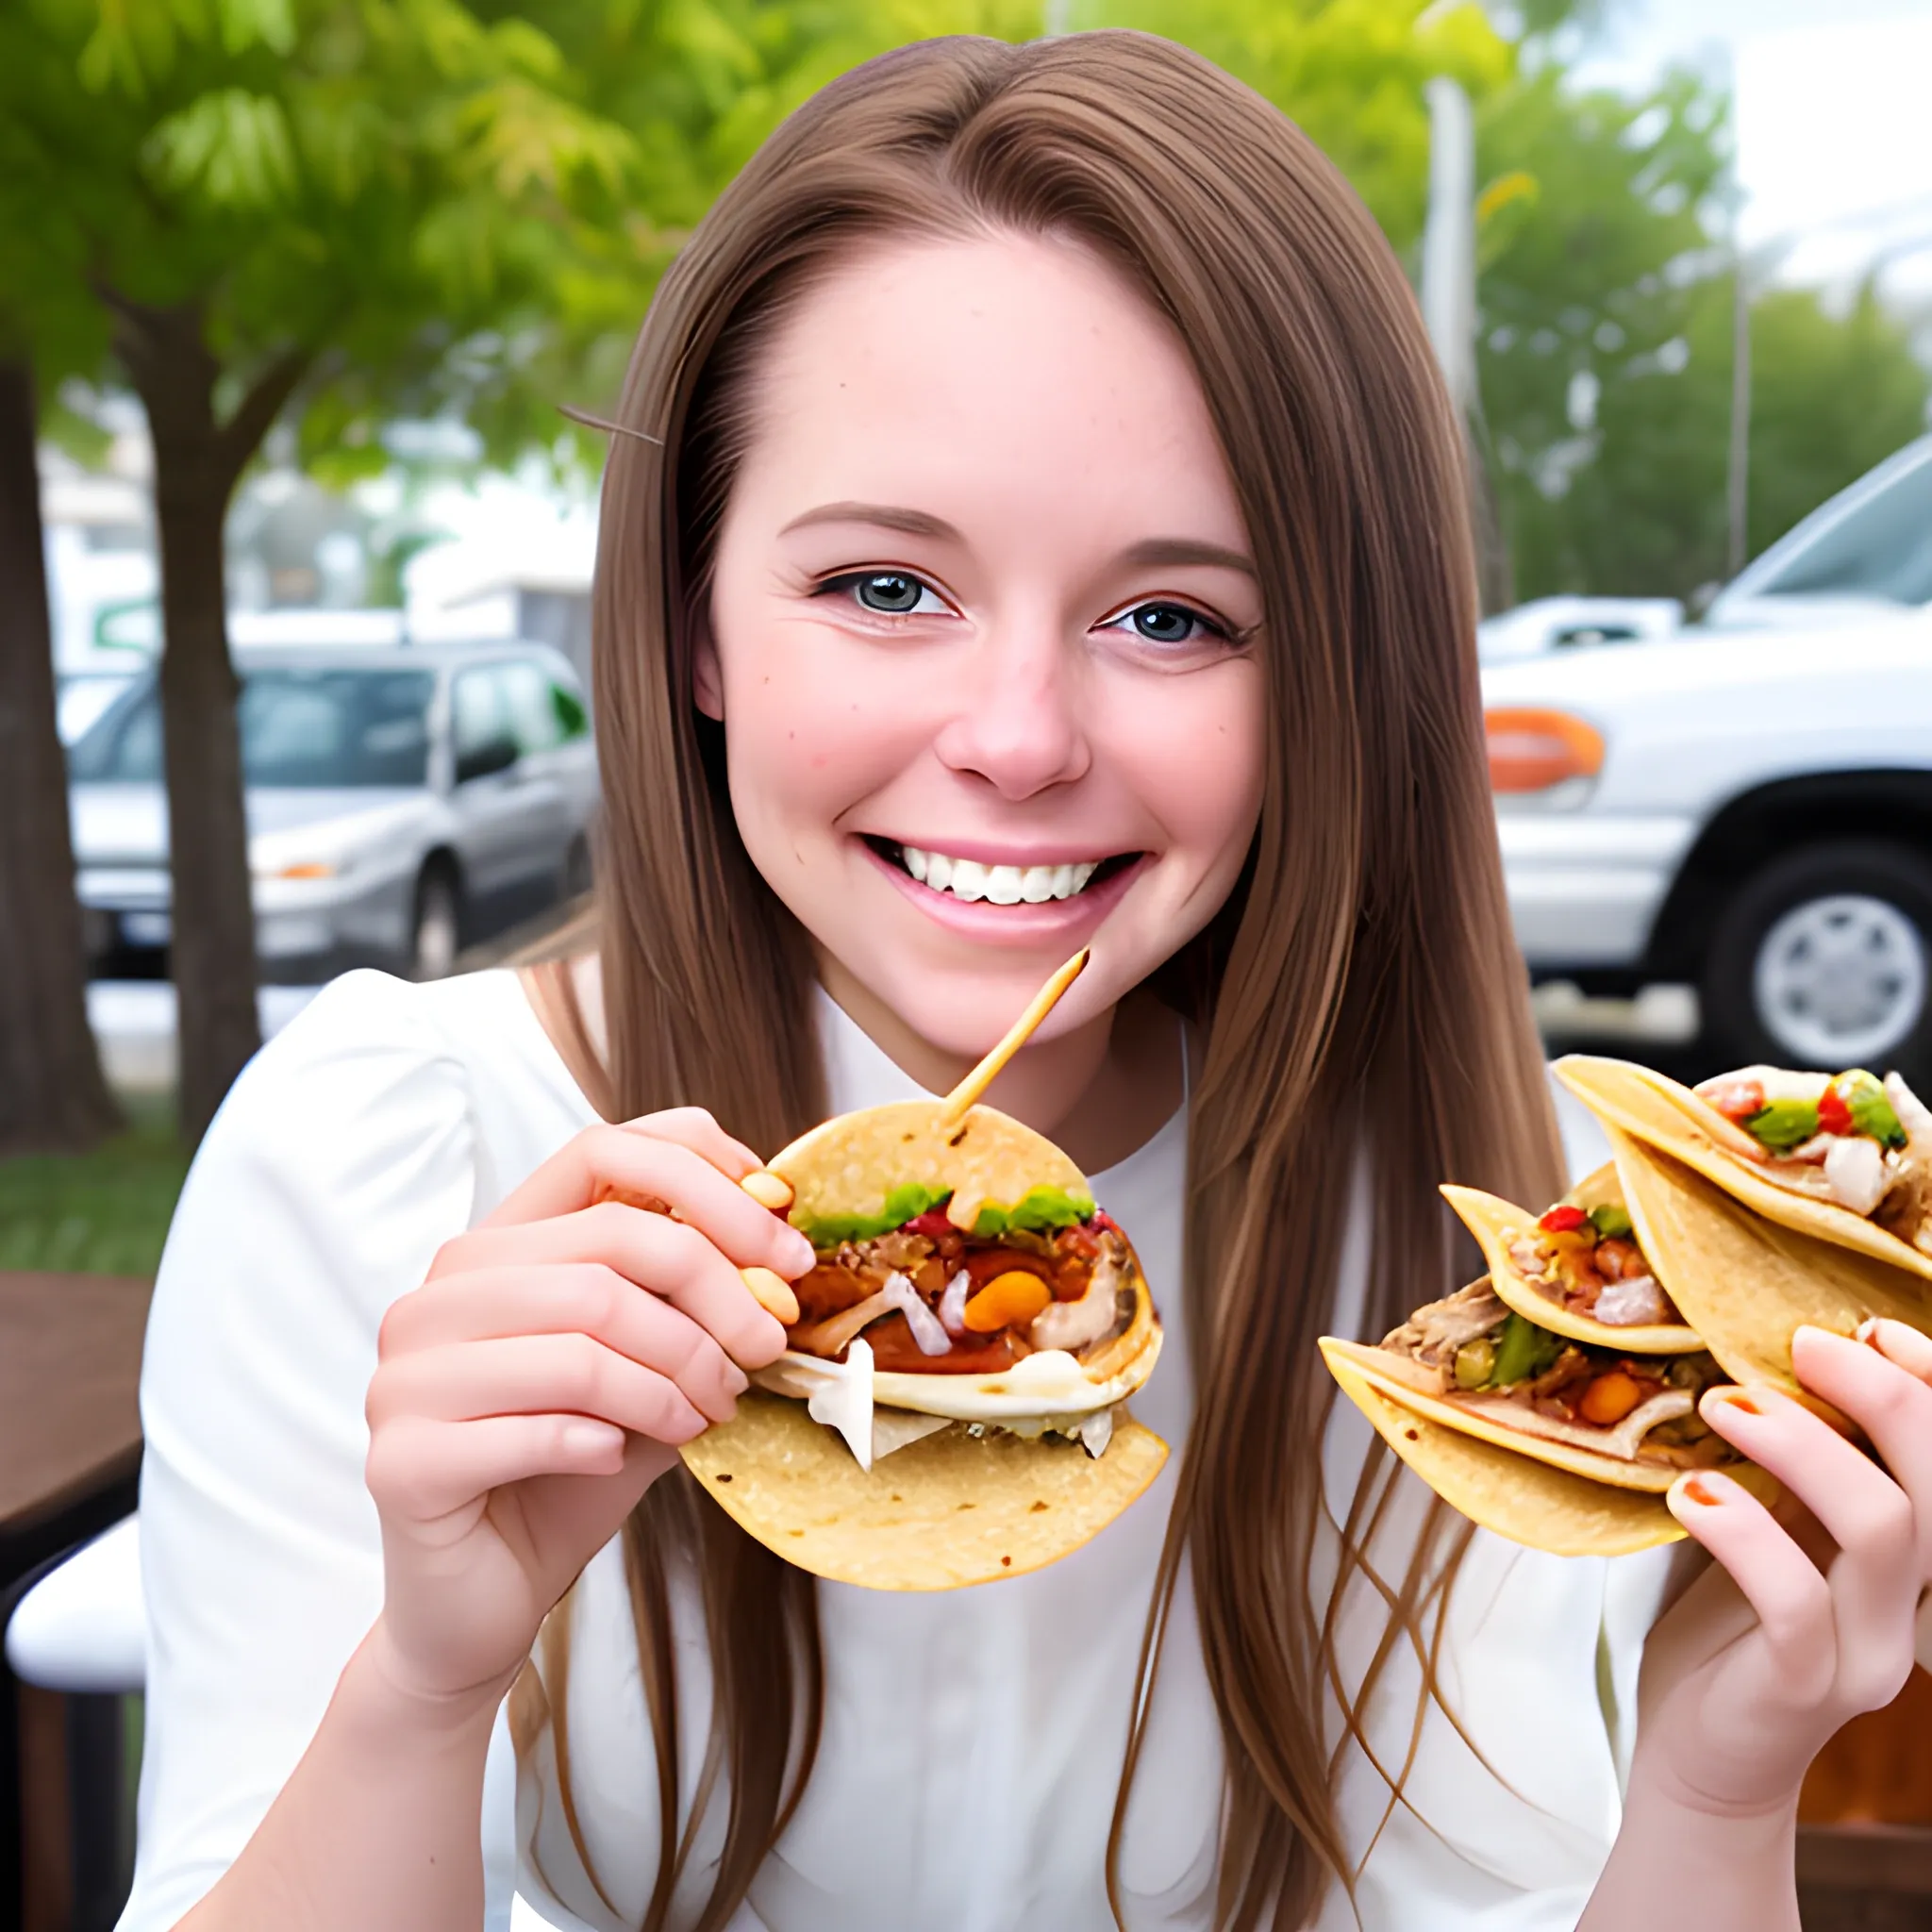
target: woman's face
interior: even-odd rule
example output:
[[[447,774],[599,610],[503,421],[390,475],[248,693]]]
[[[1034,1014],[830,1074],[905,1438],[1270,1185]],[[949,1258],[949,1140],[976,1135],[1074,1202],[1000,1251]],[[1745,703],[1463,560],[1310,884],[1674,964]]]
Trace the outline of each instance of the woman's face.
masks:
[[[750,397],[755,428],[722,525],[697,700],[725,724],[733,810],[752,860],[826,956],[925,1041],[950,1055],[974,1058],[997,1039],[1053,969],[1088,942],[1094,960],[1041,1037],[1093,1020],[1198,932],[1229,893],[1248,848],[1261,795],[1261,671],[1252,649],[1261,612],[1247,535],[1199,386],[1173,329],[1095,257],[1064,241],[1000,236],[871,252],[804,298],[773,341]]]

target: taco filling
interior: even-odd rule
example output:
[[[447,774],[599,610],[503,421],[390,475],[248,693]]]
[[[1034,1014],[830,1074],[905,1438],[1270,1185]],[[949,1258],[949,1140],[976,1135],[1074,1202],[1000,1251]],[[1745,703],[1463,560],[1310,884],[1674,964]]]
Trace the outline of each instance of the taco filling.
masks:
[[[1701,1469],[1738,1459],[1735,1452],[1696,1412],[1703,1390],[1730,1380],[1707,1352],[1664,1357],[1635,1356],[1572,1341],[1539,1326],[1505,1306],[1484,1279],[1418,1311],[1379,1344],[1383,1366],[1393,1379],[1508,1431],[1591,1451],[1618,1461],[1664,1469]]]
[[[1683,1319],[1652,1271],[1638,1243],[1629,1213],[1618,1203],[1606,1203],[1590,1209],[1565,1204],[1550,1208],[1530,1230],[1512,1241],[1507,1252],[1521,1280],[1564,1310],[1612,1327],[1680,1324]]]
[[[1038,1187],[1010,1208],[983,1205],[956,1220],[954,1196],[916,1186],[896,1189],[876,1217],[821,1221],[806,1225],[818,1257],[813,1269],[794,1284],[801,1319],[787,1331],[790,1348],[808,1357],[844,1362],[853,1342],[863,1336],[878,1373],[984,1374],[1007,1371],[1038,1351],[1059,1350],[1079,1358],[1124,1334],[1136,1313],[1135,1275],[1125,1241],[1115,1224],[1085,1195]]]
[[[1932,1115],[1895,1072],[1882,1081],[1862,1069],[1831,1076],[1755,1066],[1705,1082],[1694,1091],[1733,1130],[1722,1142],[1769,1180],[1794,1192],[1848,1209],[1923,1249],[1932,1253]]]

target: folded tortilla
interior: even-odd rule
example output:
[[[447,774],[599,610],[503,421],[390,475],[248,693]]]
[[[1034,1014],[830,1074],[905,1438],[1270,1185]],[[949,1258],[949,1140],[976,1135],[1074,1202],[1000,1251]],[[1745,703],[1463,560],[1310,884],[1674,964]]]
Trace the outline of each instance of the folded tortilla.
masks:
[[[1658,1494],[1607,1484],[1500,1446],[1417,1405],[1409,1391],[1390,1387],[1347,1345],[1323,1341],[1324,1357],[1341,1388],[1397,1456],[1441,1499],[1473,1522],[1517,1543],[1559,1556],[1609,1556],[1632,1553],[1679,1540],[1685,1535]]]
[[[1618,1060],[1587,1056],[1568,1056],[1554,1062],[1555,1073],[1602,1123],[1672,1158],[1769,1223],[1932,1282],[1932,1257],[1873,1220],[1835,1202],[1798,1192],[1767,1177],[1760,1165],[1738,1150],[1750,1137],[1696,1093],[1651,1069]]]
[[[1472,1189],[1444,1185],[1441,1191],[1478,1242],[1490,1271],[1491,1283],[1497,1296],[1527,1320],[1556,1333],[1585,1343],[1641,1355],[1665,1355],[1694,1352],[1706,1346],[1696,1330],[1685,1323],[1609,1324],[1573,1309],[1545,1292],[1522,1269],[1515,1252],[1521,1242],[1542,1240],[1538,1217],[1499,1198]],[[1614,1164],[1607,1163],[1564,1197],[1564,1204],[1586,1211],[1610,1205],[1626,1206]],[[1669,1293],[1668,1275],[1646,1247],[1643,1255],[1659,1285]]]
[[[1860,1249],[1818,1240],[1785,1222],[1759,1214],[1756,1205],[1607,1116],[1603,1122],[1643,1251],[1662,1272],[1680,1310],[1727,1373],[1740,1383],[1771,1383],[1842,1427],[1839,1413],[1797,1384],[1791,1368],[1790,1337],[1801,1324],[1850,1336],[1868,1316],[1890,1318],[1925,1330],[1929,1310],[1914,1277]]]

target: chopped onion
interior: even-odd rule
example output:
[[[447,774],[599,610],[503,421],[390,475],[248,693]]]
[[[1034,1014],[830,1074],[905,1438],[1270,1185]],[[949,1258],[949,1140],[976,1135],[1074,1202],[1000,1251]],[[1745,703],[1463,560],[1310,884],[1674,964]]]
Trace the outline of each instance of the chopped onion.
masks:
[[[1835,1141],[1824,1160],[1824,1175],[1835,1198],[1857,1214],[1867,1215],[1880,1203],[1891,1180],[1877,1142],[1860,1136],[1847,1136]]]
[[[926,1304],[910,1279],[903,1274],[895,1272],[889,1275],[883,1293],[886,1298],[905,1314],[915,1342],[922,1353],[929,1357],[947,1354],[951,1349],[952,1341],[941,1323]]]
[[[947,1334],[957,1340],[968,1335],[963,1317],[964,1307],[971,1286],[969,1274],[962,1267],[947,1283],[939,1305],[939,1318]]]
[[[1665,1297],[1654,1276],[1644,1273],[1607,1283],[1598,1295],[1592,1309],[1593,1318],[1608,1326],[1638,1325],[1666,1323],[1670,1318]]]

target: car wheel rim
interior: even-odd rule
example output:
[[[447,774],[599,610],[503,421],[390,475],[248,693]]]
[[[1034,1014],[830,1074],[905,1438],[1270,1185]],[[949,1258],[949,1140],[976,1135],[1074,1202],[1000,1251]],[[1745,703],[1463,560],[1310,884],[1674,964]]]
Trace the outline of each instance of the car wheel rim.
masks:
[[[417,975],[425,980],[446,976],[453,968],[458,948],[455,906],[446,892],[432,891],[425,896],[419,918],[415,947]]]
[[[1924,941],[1913,921],[1889,901],[1863,894],[1837,894],[1807,901],[1784,913],[1768,930],[1758,949],[1753,981],[1757,1020],[1775,1043],[1796,1061],[1837,1070],[1867,1059],[1879,1059],[1899,1046],[1916,1028],[1924,1007],[1927,974]]]

